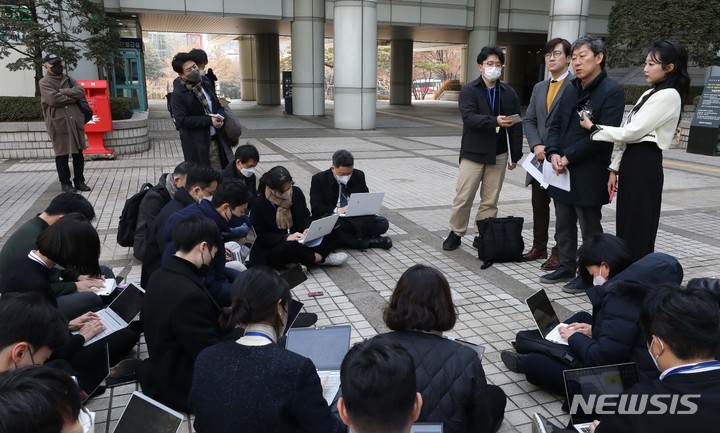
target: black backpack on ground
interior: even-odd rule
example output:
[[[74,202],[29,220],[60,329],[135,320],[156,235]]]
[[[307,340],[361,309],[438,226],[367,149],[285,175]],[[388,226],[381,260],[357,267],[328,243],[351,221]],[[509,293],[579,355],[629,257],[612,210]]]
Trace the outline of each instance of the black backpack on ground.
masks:
[[[495,262],[521,262],[524,248],[524,243],[522,235],[523,218],[519,217],[508,216],[503,218],[487,218],[476,222],[478,229],[478,258],[484,261],[482,269],[489,267]]]
[[[143,198],[146,194],[153,186],[151,183],[144,183],[138,192],[126,200],[119,220],[117,238],[117,243],[124,247],[131,247],[134,243],[134,238],[139,212],[139,208]]]

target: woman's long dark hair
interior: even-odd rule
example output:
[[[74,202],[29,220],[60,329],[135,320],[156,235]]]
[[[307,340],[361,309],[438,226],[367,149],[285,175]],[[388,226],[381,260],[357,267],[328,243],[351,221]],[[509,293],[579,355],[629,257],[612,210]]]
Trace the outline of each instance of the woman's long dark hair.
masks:
[[[288,170],[282,166],[275,166],[261,176],[258,183],[258,191],[260,194],[264,194],[266,186],[274,190],[278,190],[282,188],[282,186],[289,182],[292,182],[292,178]]]
[[[673,88],[680,94],[681,100],[681,104],[685,104],[689,95],[690,87],[690,78],[687,71],[688,61],[688,54],[683,45],[676,41],[672,40],[661,40],[653,43],[646,49],[652,60],[660,64],[664,68],[673,63],[674,67],[671,72],[667,73],[665,79],[653,85],[653,90],[649,93],[633,108],[632,113],[637,112],[654,93],[660,90],[668,88]]]

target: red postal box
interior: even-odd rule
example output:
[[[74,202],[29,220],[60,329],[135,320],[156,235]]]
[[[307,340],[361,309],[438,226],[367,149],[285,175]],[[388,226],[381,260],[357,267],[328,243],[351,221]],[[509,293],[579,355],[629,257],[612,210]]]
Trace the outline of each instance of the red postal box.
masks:
[[[86,98],[93,111],[93,119],[85,125],[85,131],[88,138],[88,149],[82,153],[92,155],[102,155],[113,156],[115,151],[105,148],[103,140],[103,136],[105,132],[112,131],[112,122],[107,81],[105,80],[77,80],[84,87]]]

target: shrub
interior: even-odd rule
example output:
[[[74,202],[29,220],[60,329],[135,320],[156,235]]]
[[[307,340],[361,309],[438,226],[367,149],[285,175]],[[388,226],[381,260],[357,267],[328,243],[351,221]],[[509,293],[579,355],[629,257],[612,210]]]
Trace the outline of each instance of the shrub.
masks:
[[[649,89],[649,86],[641,85],[624,85],[625,99],[625,105],[635,105],[638,101],[640,97],[643,93]],[[701,95],[704,88],[704,86],[691,86],[689,94],[688,99],[685,103],[691,103],[699,95]]]
[[[458,80],[447,80],[442,83],[434,93],[434,99],[437,100],[443,92],[448,91],[457,91],[461,90],[462,86]]]
[[[24,97],[0,96],[0,122],[43,121],[42,110],[39,97]],[[132,115],[131,111],[133,104],[132,99],[121,97],[115,98],[111,96],[110,104],[112,119],[114,120],[129,119]]]

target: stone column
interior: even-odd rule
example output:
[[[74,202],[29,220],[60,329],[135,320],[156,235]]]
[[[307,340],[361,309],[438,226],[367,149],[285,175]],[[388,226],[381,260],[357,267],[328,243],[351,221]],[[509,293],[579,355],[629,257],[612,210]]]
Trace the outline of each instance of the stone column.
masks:
[[[558,37],[565,38],[571,43],[587,33],[587,26],[590,0],[576,0],[572,1],[560,0],[552,0],[550,10],[550,21],[548,33],[548,40]]]
[[[467,45],[461,49],[461,65],[458,78],[461,84],[465,84],[467,82],[466,78],[467,76],[468,54],[468,50]]]
[[[294,0],[294,19],[291,26],[292,77],[293,87],[293,111],[295,115],[306,116],[321,116],[325,115],[324,68],[324,37],[325,7],[324,0]]]
[[[377,4],[375,0],[334,0],[334,58],[335,82],[334,127],[342,129],[374,129],[376,120],[377,48]]]
[[[239,56],[241,80],[241,99],[244,101],[256,101],[256,79],[255,74],[256,62],[255,43],[254,36],[250,35],[244,35],[237,38],[239,46]]]
[[[413,44],[413,40],[391,40],[391,47],[390,84],[390,97],[389,101],[391,105],[411,105]]]
[[[256,67],[255,74],[256,78],[257,100],[257,105],[279,105],[281,97],[280,92],[279,51],[279,36],[276,34],[257,34],[255,38]]]
[[[477,66],[476,58],[482,48],[487,45],[496,44],[497,38],[500,4],[500,0],[475,0],[474,19],[473,28],[468,36],[468,46],[465,78],[467,83],[474,80],[480,76]]]

